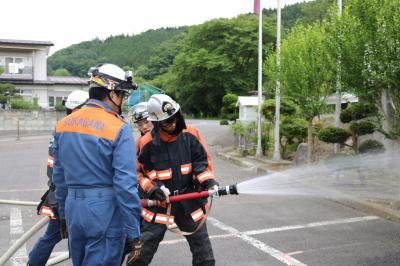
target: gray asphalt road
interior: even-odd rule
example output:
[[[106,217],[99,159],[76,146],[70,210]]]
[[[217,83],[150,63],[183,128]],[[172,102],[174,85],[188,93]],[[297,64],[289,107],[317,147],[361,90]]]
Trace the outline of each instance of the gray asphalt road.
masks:
[[[242,195],[215,199],[213,209],[208,222],[208,227],[218,265],[352,265],[400,265],[400,224],[390,222],[375,216],[342,206],[327,199],[296,197],[276,197]],[[18,142],[5,139],[0,140],[0,198],[37,201],[46,188],[45,165],[46,165],[48,137],[41,136],[22,139]],[[232,140],[226,136],[228,128],[219,126],[216,121],[196,120],[191,122],[199,129],[214,155],[215,173],[221,184],[229,184],[243,181],[256,176],[252,172],[215,157],[216,144],[228,145]],[[0,254],[3,254],[10,244],[40,219],[35,214],[35,207],[27,207],[0,205]],[[151,265],[191,265],[191,255],[185,240],[168,232]],[[9,265],[24,265],[27,255],[40,234],[31,239],[15,256]],[[55,248],[56,256],[67,250],[65,240]],[[69,261],[59,265],[71,265]]]

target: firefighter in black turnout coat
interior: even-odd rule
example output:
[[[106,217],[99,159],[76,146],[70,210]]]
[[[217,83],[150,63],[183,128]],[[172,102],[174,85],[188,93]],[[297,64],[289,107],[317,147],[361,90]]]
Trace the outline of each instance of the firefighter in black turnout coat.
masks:
[[[186,126],[185,121],[180,111],[180,106],[168,96],[163,94],[155,94],[149,99],[147,108],[149,115],[149,120],[153,121],[154,127],[152,131],[143,136],[139,149],[138,162],[139,166],[138,175],[140,187],[144,192],[145,197],[161,201],[166,200],[170,194],[175,195],[208,189],[217,185],[212,170],[211,158],[197,130],[191,126]],[[142,253],[139,259],[132,265],[149,265],[167,229],[167,225],[178,228],[183,231],[193,232],[197,227],[205,214],[207,200],[191,200],[173,203],[170,216],[166,215],[167,209],[162,207],[142,208]],[[192,264],[199,266],[215,265],[213,253],[207,230],[206,223],[193,234],[185,236],[188,242],[193,256]]]

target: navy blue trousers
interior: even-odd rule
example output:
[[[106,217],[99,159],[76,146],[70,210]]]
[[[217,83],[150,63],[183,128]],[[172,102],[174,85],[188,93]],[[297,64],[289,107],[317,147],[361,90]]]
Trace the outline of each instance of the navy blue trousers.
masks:
[[[38,240],[29,254],[29,258],[28,263],[32,266],[44,266],[49,258],[56,244],[61,241],[60,224],[58,220],[50,220],[44,235]]]

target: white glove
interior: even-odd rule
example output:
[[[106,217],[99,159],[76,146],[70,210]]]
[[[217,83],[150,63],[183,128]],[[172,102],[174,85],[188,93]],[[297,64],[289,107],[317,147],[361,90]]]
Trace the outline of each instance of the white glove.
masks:
[[[164,192],[164,193],[166,196],[166,202],[169,203],[169,195],[171,194],[169,189],[167,188],[163,185],[159,188]]]
[[[167,197],[168,196],[171,194],[169,189],[167,188],[163,185],[159,188],[164,192],[164,193]]]
[[[215,197],[219,197],[218,190],[219,186],[218,188],[218,185],[216,185],[212,186],[209,190],[213,190],[214,191],[212,196]]]

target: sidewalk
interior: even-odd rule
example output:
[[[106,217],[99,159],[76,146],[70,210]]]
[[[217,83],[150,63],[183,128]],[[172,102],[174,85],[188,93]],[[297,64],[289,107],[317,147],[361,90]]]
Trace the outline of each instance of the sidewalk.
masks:
[[[264,175],[272,172],[281,171],[292,167],[291,161],[282,160],[277,162],[268,159],[264,157],[247,156],[245,157],[240,156],[233,148],[225,148],[217,151],[217,155],[219,158],[227,160],[235,164],[253,171],[261,175]],[[342,205],[375,215],[391,221],[400,222],[400,194],[398,201],[389,200],[363,199],[345,199],[341,200],[331,199],[333,201]]]

